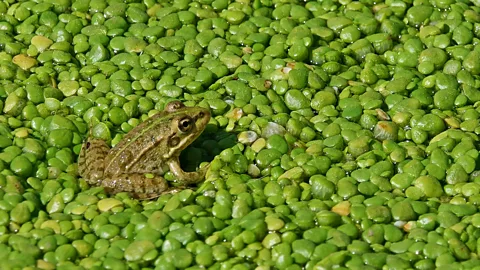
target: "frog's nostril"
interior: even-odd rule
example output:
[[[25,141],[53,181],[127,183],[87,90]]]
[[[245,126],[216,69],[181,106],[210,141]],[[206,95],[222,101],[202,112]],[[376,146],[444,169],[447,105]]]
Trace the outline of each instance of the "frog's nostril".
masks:
[[[89,142],[87,142],[86,145],[86,149],[89,149],[91,143]]]

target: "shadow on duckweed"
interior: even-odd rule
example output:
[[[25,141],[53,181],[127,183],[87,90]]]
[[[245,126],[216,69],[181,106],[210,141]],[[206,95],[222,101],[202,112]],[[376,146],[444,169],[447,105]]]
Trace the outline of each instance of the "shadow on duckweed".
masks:
[[[215,156],[219,154],[224,150],[233,147],[237,142],[237,134],[233,132],[228,132],[224,130],[219,130],[212,125],[208,125],[206,129],[194,142],[181,152],[180,159],[181,168],[188,172],[197,170],[198,166],[203,162],[211,162]]]

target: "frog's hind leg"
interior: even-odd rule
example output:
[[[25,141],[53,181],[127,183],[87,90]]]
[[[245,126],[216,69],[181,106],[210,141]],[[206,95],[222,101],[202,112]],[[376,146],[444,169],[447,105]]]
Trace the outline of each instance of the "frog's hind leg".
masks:
[[[104,186],[106,191],[113,194],[115,193],[124,192],[130,193],[134,197],[140,199],[151,199],[155,198],[159,196],[168,189],[168,184],[164,178],[160,176],[156,175],[149,177],[142,173],[130,173],[128,174],[123,174],[117,175],[110,179],[104,179],[102,182],[102,186]]]

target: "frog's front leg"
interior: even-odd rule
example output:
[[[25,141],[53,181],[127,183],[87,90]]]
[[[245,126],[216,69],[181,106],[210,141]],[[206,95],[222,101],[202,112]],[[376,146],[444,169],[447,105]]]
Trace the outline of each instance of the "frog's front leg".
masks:
[[[177,157],[169,161],[168,164],[171,172],[177,177],[178,183],[185,185],[195,184],[200,182],[205,179],[205,175],[210,165],[210,163],[206,166],[195,172],[186,172],[182,169],[180,165],[179,158]]]
[[[163,193],[168,190],[168,184],[164,178],[160,176],[156,175],[140,173],[123,173],[115,176],[107,177],[101,183],[107,192],[113,194],[121,192],[125,192],[129,193],[134,197],[140,199],[151,199],[159,196]]]

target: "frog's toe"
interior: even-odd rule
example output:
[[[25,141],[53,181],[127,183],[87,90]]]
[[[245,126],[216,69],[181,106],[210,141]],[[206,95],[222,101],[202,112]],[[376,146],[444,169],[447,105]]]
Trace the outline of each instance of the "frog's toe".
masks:
[[[211,163],[209,163],[207,164],[201,168],[200,167],[199,171],[204,178],[206,174],[209,169],[210,169]]]
[[[176,186],[178,187],[173,187],[168,189],[161,194],[161,195],[168,194],[174,194],[186,189],[188,187],[184,186]]]
[[[140,194],[132,194],[130,195],[136,199],[141,200],[152,200],[158,198],[158,197],[163,194],[155,194],[157,193],[149,194],[144,193]]]

